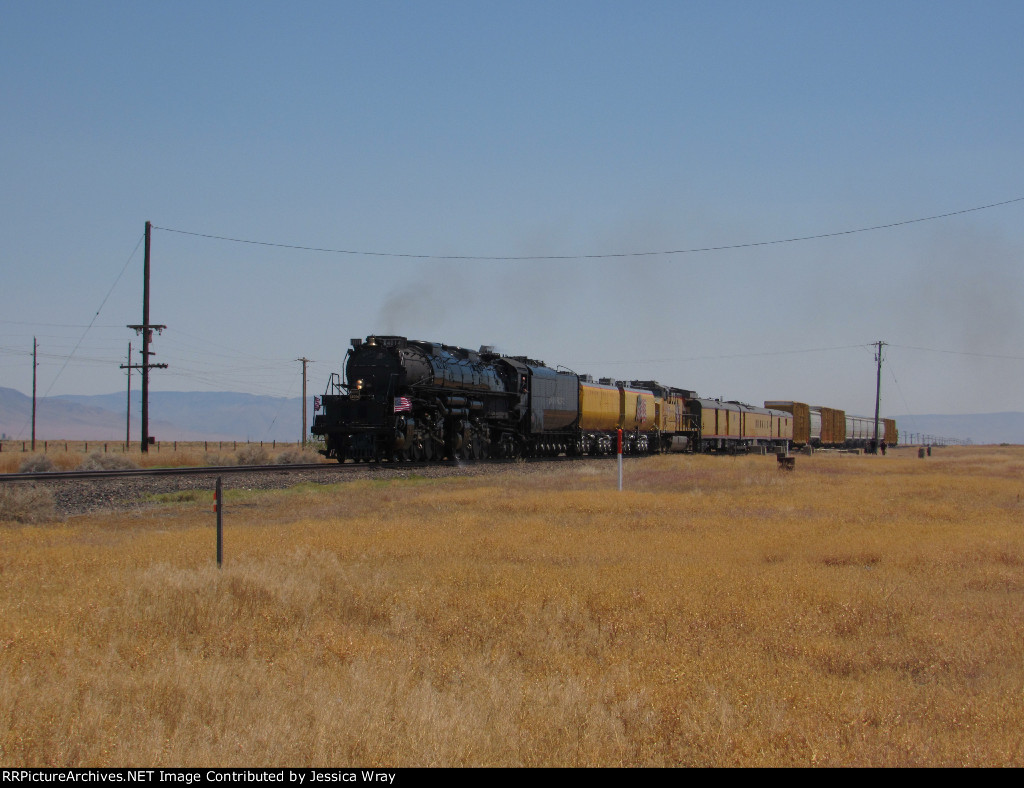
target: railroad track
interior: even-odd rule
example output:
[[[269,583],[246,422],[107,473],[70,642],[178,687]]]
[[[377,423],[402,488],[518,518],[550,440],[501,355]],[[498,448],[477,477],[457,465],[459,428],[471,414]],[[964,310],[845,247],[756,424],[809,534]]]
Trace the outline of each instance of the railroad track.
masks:
[[[552,462],[599,458],[595,457],[558,457],[554,458],[528,458],[524,460],[504,459],[490,459],[434,462],[412,462],[408,461],[375,463],[322,463],[221,466],[211,466],[80,471],[58,471],[0,474],[0,483],[11,482],[67,480],[94,480],[143,477],[209,475],[226,475],[250,473],[283,474],[306,471],[323,471],[339,473],[378,470],[382,472],[413,470],[427,468],[470,468],[475,466],[506,465],[518,462]]]
[[[419,467],[434,467],[446,465],[457,467],[455,463],[415,463],[372,464],[353,464],[321,463],[226,466],[211,466],[127,469],[84,471],[60,471],[0,474],[0,482],[67,480],[109,479],[143,477],[209,475],[227,475],[249,473],[286,473],[300,471],[328,471],[341,472],[368,469],[378,467],[384,469],[413,469]]]
[[[369,463],[322,463],[279,465],[186,467],[96,471],[78,471],[0,474],[0,492],[23,485],[35,485],[45,488],[52,500],[55,519],[96,512],[141,511],[163,496],[183,493],[203,496],[212,494],[215,479],[223,475],[224,489],[266,490],[287,488],[304,483],[331,484],[369,479],[403,478],[412,475],[437,478],[459,475],[477,475],[501,472],[515,466],[516,460],[482,460],[478,461],[417,463],[409,462]],[[518,466],[524,472],[538,472],[544,469],[534,462],[550,463],[552,459],[537,459]]]

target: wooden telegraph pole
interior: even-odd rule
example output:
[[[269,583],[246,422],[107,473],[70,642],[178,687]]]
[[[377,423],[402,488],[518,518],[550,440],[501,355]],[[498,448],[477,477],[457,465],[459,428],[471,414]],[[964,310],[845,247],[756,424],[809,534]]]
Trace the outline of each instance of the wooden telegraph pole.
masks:
[[[307,365],[311,360],[304,357],[296,359],[302,363],[302,433],[301,442],[302,448],[305,448],[307,437],[307,373]]]
[[[144,277],[143,312],[143,321],[141,325],[128,325],[143,337],[142,362],[140,366],[142,373],[142,423],[141,452],[148,453],[149,443],[148,414],[149,370],[153,368],[167,368],[167,364],[151,364],[149,360],[151,355],[155,355],[149,348],[154,330],[161,334],[166,325],[150,324],[150,270],[151,248],[151,222],[146,221],[145,228]]]
[[[36,404],[37,382],[37,354],[38,344],[35,336],[33,339],[33,375],[32,398],[32,429],[31,440],[32,450],[34,453],[36,446]]]
[[[874,422],[874,451],[877,453],[879,445],[879,422],[880,400],[880,386],[882,359],[882,349],[886,343],[880,341],[876,343],[878,348],[876,356],[877,365],[876,388],[876,396]]]
[[[139,365],[132,365],[131,361],[132,345],[129,341],[128,348],[128,355],[127,357],[128,363],[124,365],[120,365],[120,368],[127,370],[127,412],[126,435],[126,439],[125,443],[126,447],[130,444],[130,430],[131,408],[131,370],[139,368]]]

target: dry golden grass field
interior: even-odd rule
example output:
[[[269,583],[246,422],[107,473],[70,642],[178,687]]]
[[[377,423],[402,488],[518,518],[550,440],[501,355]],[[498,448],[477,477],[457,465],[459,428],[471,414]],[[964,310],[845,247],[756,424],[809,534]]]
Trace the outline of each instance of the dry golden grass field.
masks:
[[[663,457],[626,462],[625,492],[616,492],[616,462],[531,465],[478,477],[353,482],[261,492],[226,488],[224,567],[215,567],[215,517],[209,495],[177,494],[130,510],[32,525],[0,521],[0,765],[589,766],[1024,766],[1024,447],[939,448],[930,459],[902,449],[881,457],[818,454],[798,457],[795,472],[777,471],[774,457]]]

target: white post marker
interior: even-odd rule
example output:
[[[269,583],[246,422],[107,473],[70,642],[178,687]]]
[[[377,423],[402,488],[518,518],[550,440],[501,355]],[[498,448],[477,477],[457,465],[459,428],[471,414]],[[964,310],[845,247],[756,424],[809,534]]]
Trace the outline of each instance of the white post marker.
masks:
[[[618,491],[622,492],[623,482],[623,452],[622,429],[620,428],[617,432],[618,471]]]

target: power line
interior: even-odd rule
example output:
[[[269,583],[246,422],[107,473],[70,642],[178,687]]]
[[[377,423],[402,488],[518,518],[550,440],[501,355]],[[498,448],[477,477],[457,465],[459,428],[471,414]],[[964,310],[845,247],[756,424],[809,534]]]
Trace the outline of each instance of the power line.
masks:
[[[124,327],[120,325],[112,325],[102,324],[98,326],[77,324],[43,323],[32,321],[17,321],[0,319],[0,324],[52,327],[83,328],[93,327],[102,328],[116,328],[120,329]]]
[[[1012,360],[1024,360],[1024,356],[1019,356],[995,354],[948,350],[891,344],[891,347],[921,351],[973,357]]]
[[[875,231],[941,219],[994,208],[1024,201],[1024,196],[1012,199],[934,215],[859,228],[810,235],[763,241],[659,251],[565,255],[533,255],[529,256],[493,255],[456,255],[422,254],[338,249],[246,239],[210,234],[152,225],[153,229],[214,240],[304,251],[359,256],[446,260],[519,261],[601,259],[678,255],[751,248],[822,239]]]
[[[673,363],[710,360],[724,360],[802,354],[866,348],[872,346],[865,344],[821,348],[769,351],[751,353],[731,354],[720,354],[685,357],[654,359],[638,359],[611,361],[582,361],[574,363],[581,365],[645,364]]]
[[[894,372],[892,363],[890,359],[888,368],[894,384],[904,404],[905,411],[908,415],[913,413],[913,412],[899,384]]]
[[[66,358],[63,365],[51,382],[43,396],[45,398],[52,389],[74,355],[99,316],[102,309],[111,295],[130,264],[143,240],[145,236],[142,236],[129,256],[112,286],[103,299],[100,305],[92,319],[86,327],[75,346]]]

